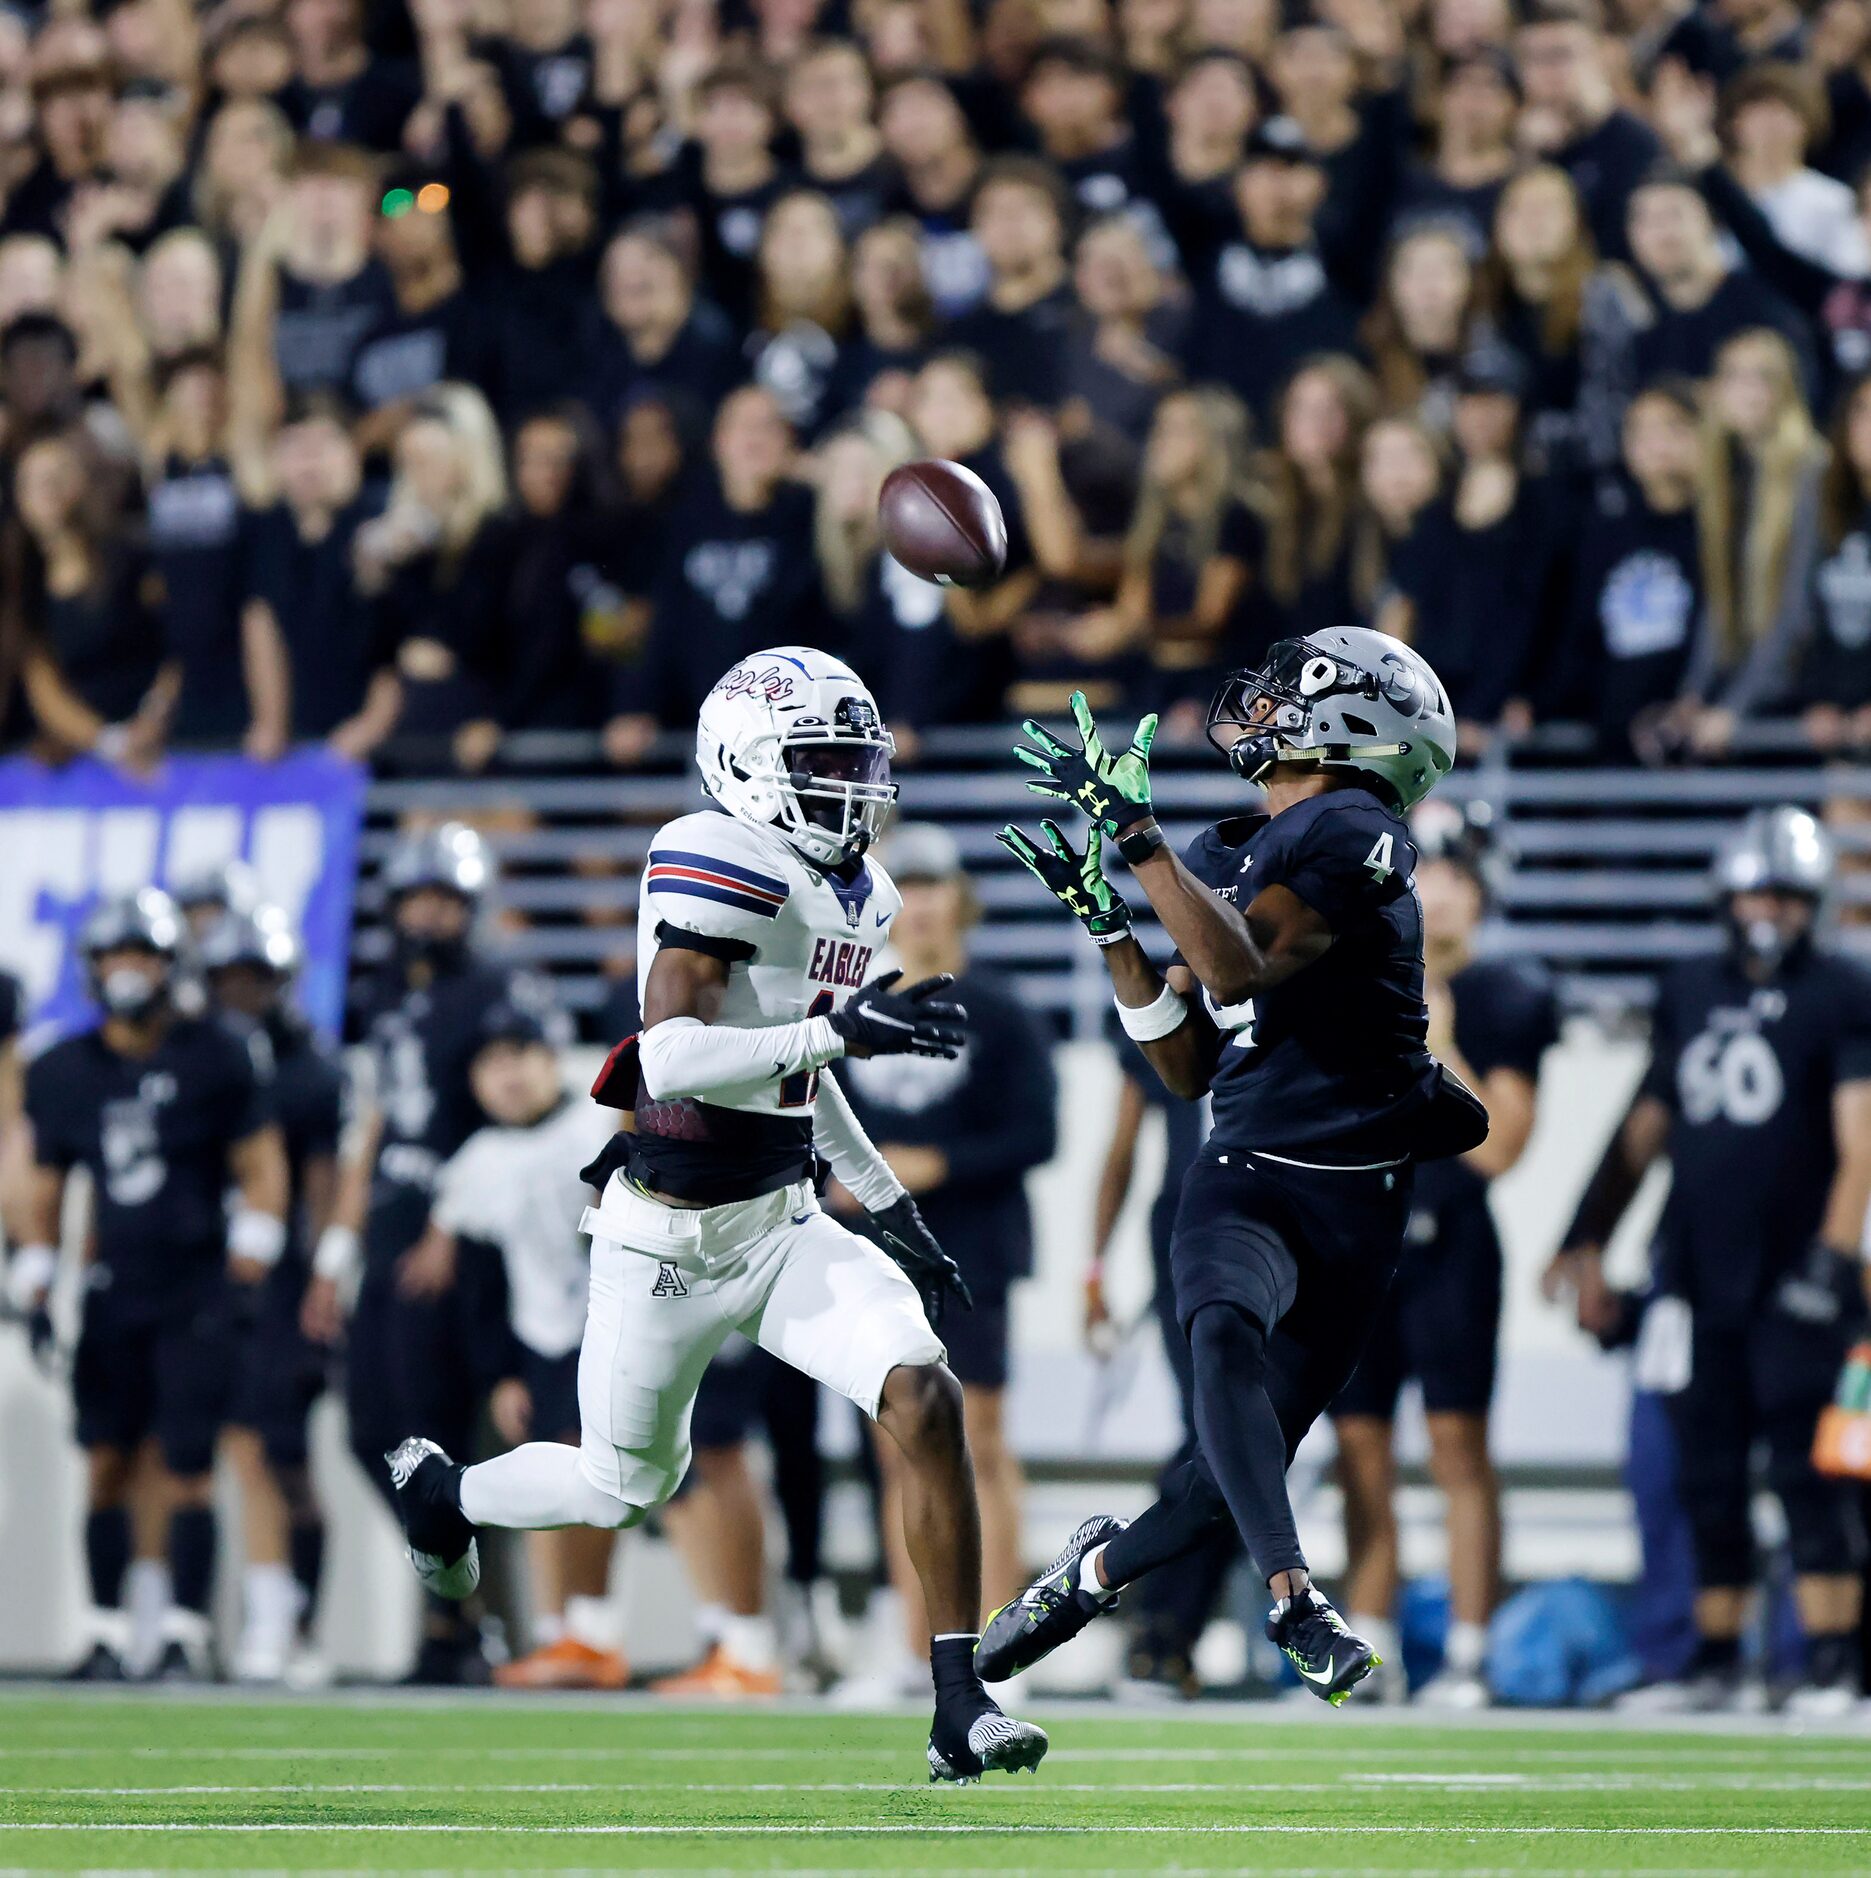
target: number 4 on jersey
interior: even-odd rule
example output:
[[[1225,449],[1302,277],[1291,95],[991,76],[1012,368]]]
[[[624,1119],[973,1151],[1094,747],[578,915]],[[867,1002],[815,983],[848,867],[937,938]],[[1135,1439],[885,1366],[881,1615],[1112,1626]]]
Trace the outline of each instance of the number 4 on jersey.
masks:
[[[1363,864],[1372,871],[1374,879],[1381,881],[1391,873],[1393,868],[1393,835],[1385,831],[1376,839]]]

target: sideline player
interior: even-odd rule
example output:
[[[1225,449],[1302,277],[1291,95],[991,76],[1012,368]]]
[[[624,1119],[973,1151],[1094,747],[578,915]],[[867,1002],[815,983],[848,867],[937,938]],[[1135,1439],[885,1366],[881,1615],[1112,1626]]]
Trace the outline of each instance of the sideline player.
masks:
[[[476,946],[476,915],[493,878],[493,861],[479,835],[463,824],[448,823],[398,839],[381,872],[392,942],[391,955],[365,992],[360,1027],[369,1062],[371,1093],[345,1146],[333,1219],[319,1240],[303,1318],[309,1335],[331,1343],[344,1328],[340,1291],[362,1264],[346,1342],[346,1403],[352,1451],[376,1489],[396,1504],[384,1450],[413,1428],[460,1448],[471,1439],[487,1381],[476,1360],[489,1332],[502,1331],[499,1296],[471,1282],[476,1266],[459,1274],[448,1238],[425,1233],[437,1175],[483,1120],[469,1081],[487,1013],[502,1004],[548,1012],[551,994],[534,976],[481,957]],[[483,1684],[491,1674],[476,1627],[451,1602],[431,1599],[410,1681],[425,1684]]]
[[[243,1629],[233,1662],[240,1682],[274,1683],[288,1676],[319,1678],[308,1649],[323,1567],[326,1522],[311,1474],[308,1424],[312,1406],[326,1386],[326,1354],[304,1334],[299,1318],[310,1274],[310,1251],[328,1221],[335,1191],[344,1083],[341,1067],[291,1000],[303,953],[283,910],[261,904],[245,910],[230,908],[195,937],[191,959],[215,1013],[246,1032],[266,1075],[289,1166],[288,1246],[259,1289],[253,1322],[244,1340],[222,1445],[240,1481],[244,1551]]]
[[[855,1121],[829,1066],[844,1056],[904,1053],[950,1057],[962,1046],[962,1016],[941,976],[899,990],[896,975],[863,982],[900,904],[893,884],[866,854],[898,792],[889,775],[893,742],[864,683],[843,663],[806,647],[762,651],[732,668],[705,699],[697,727],[697,760],[712,808],[666,824],[652,840],[638,917],[642,1034],[614,1051],[599,1090],[626,1113],[625,1131],[592,1171],[609,1179],[585,1223],[592,1235],[592,1294],[579,1370],[582,1450],[541,1442],[464,1469],[427,1441],[406,1440],[391,1458],[416,1568],[430,1587],[464,1596],[478,1579],[477,1527],[630,1526],[670,1497],[689,1463],[691,1405],[703,1370],[732,1328],[853,1400],[902,1450],[904,1529],[930,1618],[936,1704],[927,1757],[933,1780],[1034,1768],[1048,1746],[1043,1731],[1002,1715],[972,1666],[980,1616],[981,1541],[960,1391],[925,1313],[950,1289],[967,1294],[907,1193]],[[890,1256],[821,1212],[812,1184],[819,1152],[886,1235]]]
[[[77,1674],[87,1679],[121,1679],[129,1634],[121,1596],[131,1548],[126,1497],[139,1452],[153,1435],[162,1466],[173,1605],[166,1615],[155,1675],[169,1679],[206,1673],[216,1533],[212,1500],[212,1463],[253,1289],[286,1251],[287,1169],[281,1136],[247,1045],[215,1020],[181,1016],[170,1001],[182,939],[181,922],[166,894],[149,887],[91,913],[78,938],[99,1022],[45,1051],[27,1071],[25,1103],[35,1154],[23,1214],[30,1240],[14,1263],[38,1279],[39,1302],[52,1277],[68,1176],[81,1166],[91,1179],[93,1256],[86,1270],[81,1331],[71,1371],[79,1437],[88,1465],[87,1559],[94,1610],[90,1651]]]
[[[1829,840],[1812,817],[1792,807],[1756,811],[1717,856],[1714,878],[1728,941],[1717,955],[1684,961],[1664,979],[1655,1013],[1651,1065],[1585,1194],[1547,1282],[1574,1288],[1582,1328],[1604,1332],[1620,1306],[1603,1277],[1601,1253],[1654,1159],[1667,1152],[1673,1176],[1657,1245],[1653,1296],[1638,1337],[1637,1375],[1667,1399],[1677,1439],[1680,1494],[1692,1528],[1697,1570],[1697,1653],[1682,1679],[1632,1693],[1631,1705],[1660,1712],[1730,1708],[1740,1701],[1742,1631],[1755,1569],[1749,1486],[1753,1446],[1765,1445],[1768,1479],[1784,1510],[1807,1657],[1806,1680],[1787,1706],[1814,1718],[1849,1713],[1855,1701],[1862,1537],[1854,1485],[1818,1474],[1809,1457],[1815,1426],[1866,1306],[1860,1246],[1871,1192],[1871,981],[1860,966],[1815,944],[1814,930],[1833,867]]]
[[[1489,1111],[1489,1137],[1468,1153],[1419,1168],[1408,1231],[1409,1249],[1359,1365],[1333,1405],[1348,1552],[1345,1602],[1352,1627],[1397,1658],[1384,1693],[1402,1699],[1404,1684],[1395,1626],[1400,1573],[1393,1438],[1396,1406],[1406,1378],[1420,1384],[1428,1432],[1430,1474],[1445,1498],[1452,1617],[1441,1670],[1415,1693],[1421,1705],[1462,1710],[1486,1707],[1490,1697],[1484,1674],[1487,1628],[1499,1595],[1501,1542],[1499,1490],[1489,1451],[1488,1418],[1495,1380],[1503,1289],[1503,1253],[1488,1201],[1488,1184],[1517,1163],[1532,1133],[1541,1057],[1558,1036],[1554,995],[1545,974],[1515,961],[1474,957],[1474,940],[1486,909],[1485,834],[1450,803],[1427,804],[1411,821],[1424,923],[1429,1043],[1435,1054],[1474,1087]]]
[[[1269,814],[1227,819],[1201,834],[1179,862],[1153,816],[1147,758],[1157,719],[1146,717],[1127,751],[1107,753],[1081,693],[1072,700],[1081,740],[1075,747],[1030,721],[1017,755],[1040,774],[1029,786],[1075,805],[1093,824],[1083,855],[1049,821],[1044,848],[1013,827],[1001,839],[1084,923],[1104,953],[1122,1022],[1174,1095],[1213,1095],[1213,1131],[1184,1184],[1171,1255],[1178,1320],[1191,1345],[1199,1452],[1131,1526],[1104,1515],[1084,1522],[1050,1570],[989,1621],[976,1659],[985,1679],[1000,1681],[1039,1660],[1115,1603],[1120,1586],[1203,1542],[1212,1523],[1231,1517],[1275,1599],[1266,1630],[1317,1696],[1341,1703],[1378,1660],[1310,1580],[1284,1478],[1298,1444],[1357,1363],[1403,1250],[1416,1160],[1469,1150],[1486,1134],[1486,1111],[1426,1049],[1422,914],[1412,883],[1415,855],[1402,816],[1453,767],[1456,725],[1434,671],[1397,639],[1351,627],[1277,642],[1263,667],[1227,677],[1209,711],[1209,735],[1244,781],[1265,784]],[[1128,910],[1101,873],[1101,845],[1113,836],[1178,950],[1165,978],[1130,934]]]

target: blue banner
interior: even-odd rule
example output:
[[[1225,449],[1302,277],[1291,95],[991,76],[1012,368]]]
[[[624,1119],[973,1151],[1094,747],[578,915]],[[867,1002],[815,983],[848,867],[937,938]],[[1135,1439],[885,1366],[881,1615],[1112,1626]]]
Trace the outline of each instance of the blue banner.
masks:
[[[88,1021],[83,972],[73,944],[77,928],[96,902],[151,884],[166,886],[238,857],[252,866],[265,897],[285,909],[303,938],[306,964],[297,994],[308,1017],[330,1036],[342,1023],[359,834],[367,779],[363,769],[316,747],[265,765],[236,756],[175,757],[145,780],[87,759],[53,771],[24,759],[0,762],[0,966],[24,981],[33,1022],[67,1028]]]

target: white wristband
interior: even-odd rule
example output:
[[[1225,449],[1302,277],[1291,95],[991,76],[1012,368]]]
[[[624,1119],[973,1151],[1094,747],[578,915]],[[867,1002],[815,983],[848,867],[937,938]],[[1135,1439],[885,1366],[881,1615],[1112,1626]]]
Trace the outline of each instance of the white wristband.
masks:
[[[240,1207],[234,1213],[230,1222],[227,1245],[230,1256],[269,1267],[278,1263],[286,1248],[287,1234],[285,1224],[278,1216],[250,1207]]]
[[[361,1249],[358,1233],[350,1227],[335,1224],[327,1227],[321,1235],[314,1254],[313,1271],[318,1278],[342,1283],[351,1276],[358,1263]]]
[[[9,1304],[15,1311],[24,1312],[36,1307],[55,1279],[57,1270],[57,1252],[51,1245],[40,1243],[20,1247],[12,1256],[6,1272],[6,1293]]]
[[[1171,1034],[1187,1020],[1188,1009],[1185,999],[1166,983],[1156,998],[1148,1006],[1129,1007],[1118,1001],[1116,1006],[1123,1029],[1131,1040],[1142,1043],[1159,1040]]]

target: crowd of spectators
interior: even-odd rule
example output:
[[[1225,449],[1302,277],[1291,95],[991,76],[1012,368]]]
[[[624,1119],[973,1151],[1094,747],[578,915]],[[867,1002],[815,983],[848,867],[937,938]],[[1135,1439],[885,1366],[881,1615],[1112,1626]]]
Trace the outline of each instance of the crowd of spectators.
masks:
[[[1171,735],[1195,732],[1214,674],[1288,633],[1361,620],[1413,639],[1447,680],[1470,747],[1549,722],[1587,722],[1608,757],[1719,756],[1745,721],[1781,717],[1829,752],[1871,742],[1871,0],[1524,0],[669,0],[95,0],[0,8],[0,737],[53,761],[86,750],[135,766],[167,747],[241,748],[261,759],[313,739],[365,758],[409,739],[479,769],[516,730],[597,732],[611,762],[636,762],[743,650],[798,639],[843,649],[872,679],[902,732],[1057,707],[1075,684],[1101,709],[1161,709]],[[1011,542],[1005,578],[984,592],[927,587],[882,554],[875,493],[893,464],[924,453],[967,462],[1000,496]]]

